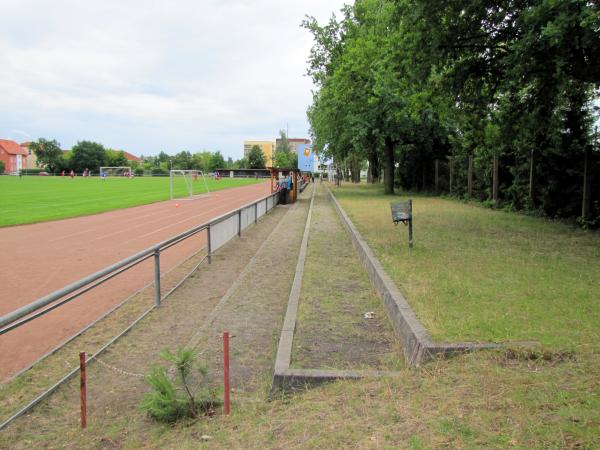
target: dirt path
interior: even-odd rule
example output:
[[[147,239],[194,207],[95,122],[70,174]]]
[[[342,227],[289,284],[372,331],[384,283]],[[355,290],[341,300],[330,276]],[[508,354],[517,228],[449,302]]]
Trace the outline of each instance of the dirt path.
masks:
[[[292,352],[292,367],[308,369],[365,369],[396,370],[402,366],[402,349],[387,317],[384,307],[371,285],[367,274],[361,264],[346,232],[343,228],[323,185],[317,185],[315,197],[302,286]],[[368,311],[373,313],[370,319],[363,317]]]
[[[277,207],[255,226],[248,228],[241,239],[234,239],[215,254],[212,265],[205,265],[187,281],[158,309],[154,311],[96,362],[92,362],[88,369],[88,389],[90,422],[89,431],[90,441],[76,441],[79,447],[106,446],[97,440],[97,435],[106,436],[107,442],[119,442],[119,436],[110,436],[114,424],[125,423],[128,430],[148,428],[154,426],[138,408],[141,397],[148,389],[140,375],[147,373],[152,365],[161,363],[157,353],[164,347],[174,348],[192,344],[202,352],[202,358],[210,365],[214,379],[220,379],[221,333],[226,330],[236,336],[232,341],[232,386],[235,390],[232,400],[239,403],[257,398],[265,399],[270,380],[278,335],[280,330],[308,209],[310,187],[295,205]],[[45,403],[14,423],[5,431],[7,439],[27,448],[27,437],[40,429],[52,429],[54,435],[64,443],[65,433],[77,440],[78,402],[78,382],[72,381],[62,388]]]

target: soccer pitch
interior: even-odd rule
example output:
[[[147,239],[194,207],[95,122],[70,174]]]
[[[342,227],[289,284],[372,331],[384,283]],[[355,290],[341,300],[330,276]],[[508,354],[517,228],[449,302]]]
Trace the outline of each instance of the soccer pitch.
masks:
[[[130,179],[123,177],[109,177],[105,180],[95,177],[71,177],[49,176],[45,177],[35,176],[25,176],[21,178],[14,176],[0,176],[0,227],[45,221],[80,216],[156,202],[169,199],[169,177],[137,177]],[[223,178],[218,181],[207,177],[206,181],[211,192],[228,188],[254,184],[264,181],[264,179],[245,178]],[[186,189],[183,181],[174,185],[175,197],[186,197]],[[204,186],[204,182],[200,179],[194,182],[201,190]]]

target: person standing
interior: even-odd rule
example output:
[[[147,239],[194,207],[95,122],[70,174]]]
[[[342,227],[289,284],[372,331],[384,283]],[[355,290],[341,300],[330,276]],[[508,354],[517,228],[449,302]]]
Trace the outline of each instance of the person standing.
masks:
[[[70,173],[70,177],[72,180],[75,176],[74,170],[72,169]]]

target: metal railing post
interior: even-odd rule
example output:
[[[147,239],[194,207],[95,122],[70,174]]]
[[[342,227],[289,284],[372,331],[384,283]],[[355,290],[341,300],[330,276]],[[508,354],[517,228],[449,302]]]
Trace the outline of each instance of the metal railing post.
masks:
[[[267,198],[265,198],[265,216],[268,212],[268,205]]]
[[[255,213],[255,225],[258,221],[258,203],[255,203],[254,205],[255,209],[254,207]]]
[[[210,223],[207,228],[207,250],[208,254],[207,255],[208,263],[210,264],[212,263],[211,246],[211,228]]]
[[[154,263],[155,285],[155,300],[156,306],[160,306],[161,302],[161,297],[160,274],[160,251],[157,249],[154,253]]]
[[[242,211],[241,207],[238,211],[238,236],[241,237],[242,227]]]

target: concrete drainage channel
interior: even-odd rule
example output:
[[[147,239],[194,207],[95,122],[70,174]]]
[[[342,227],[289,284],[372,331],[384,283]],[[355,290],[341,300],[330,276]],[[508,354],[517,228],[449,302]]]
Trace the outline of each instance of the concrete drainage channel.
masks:
[[[328,189],[330,198],[344,228],[349,234],[353,244],[375,290],[384,303],[388,317],[402,345],[406,364],[410,367],[418,366],[430,360],[440,357],[447,357],[454,354],[483,349],[499,348],[498,344],[484,343],[435,343],[430,337],[395,284],[387,274],[372,251],[363,239],[331,191]],[[271,398],[281,392],[288,392],[339,379],[357,379],[370,377],[397,376],[400,372],[359,370],[340,370],[294,369],[290,367],[293,342],[310,230],[315,191],[313,190],[301,247],[279,342],[270,393]]]

